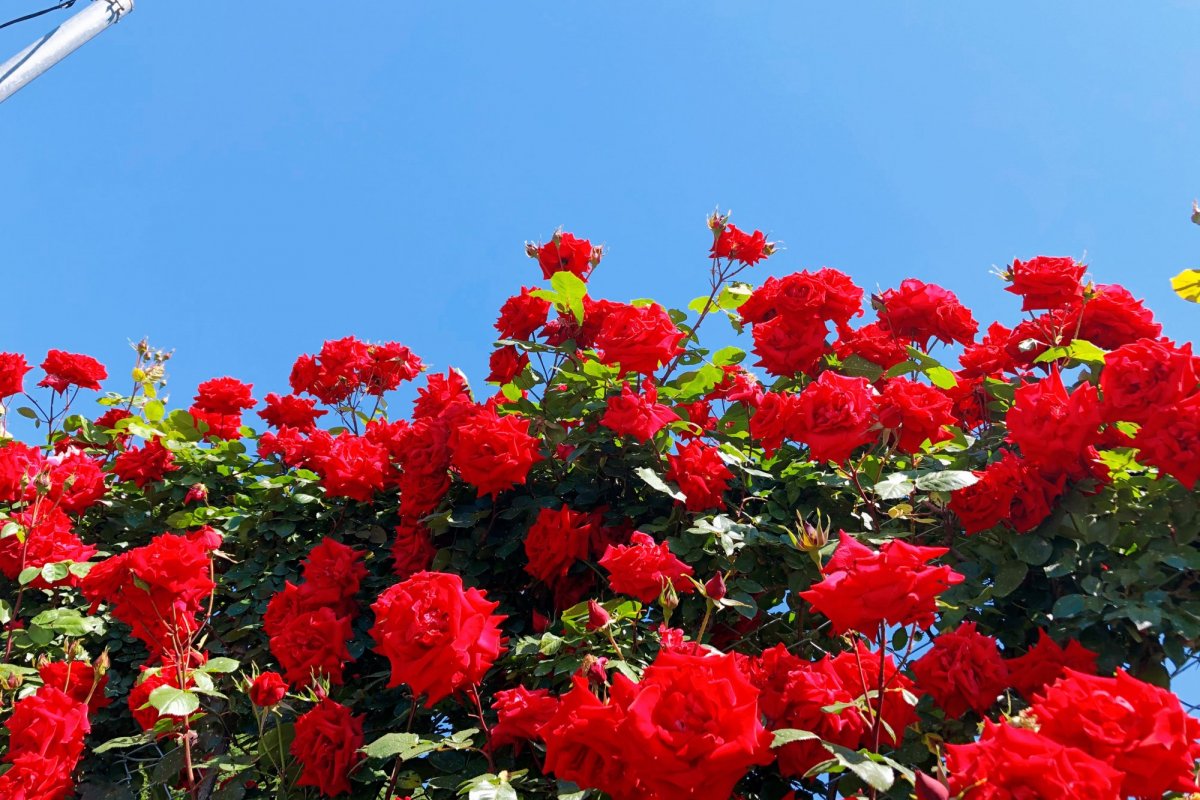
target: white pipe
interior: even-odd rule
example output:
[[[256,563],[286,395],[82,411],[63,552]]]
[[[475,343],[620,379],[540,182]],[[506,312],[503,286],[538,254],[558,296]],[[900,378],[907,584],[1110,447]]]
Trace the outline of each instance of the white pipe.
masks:
[[[65,22],[18,53],[0,66],[0,103],[6,99],[133,10],[135,0],[95,0]]]

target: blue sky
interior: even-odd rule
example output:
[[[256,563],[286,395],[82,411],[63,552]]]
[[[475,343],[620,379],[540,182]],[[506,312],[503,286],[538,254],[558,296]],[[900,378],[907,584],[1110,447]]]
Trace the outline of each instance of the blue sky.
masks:
[[[661,2],[400,3],[142,2],[136,12],[0,108],[5,220],[0,246],[5,311],[0,316],[0,349],[26,352],[37,362],[49,346],[93,354],[124,380],[131,339],[174,350],[172,393],[184,404],[199,380],[225,373],[253,382],[259,394],[283,388],[294,356],[345,334],[404,341],[436,369],[455,363],[481,381],[496,311],[506,296],[539,277],[522,244],[563,226],[610,248],[592,293],[618,299],[650,296],[681,307],[705,288],[706,214],[719,205],[744,226],[762,228],[787,247],[753,278],[827,265],[843,269],[871,290],[915,276],[953,288],[981,320],[1016,321],[1018,305],[988,270],[1039,253],[1085,257],[1099,282],[1120,282],[1148,301],[1176,339],[1200,339],[1200,311],[1171,295],[1168,277],[1200,260],[1200,230],[1188,222],[1191,200],[1200,194],[1200,5],[1193,3],[852,4]],[[0,31],[0,52],[14,52],[63,16],[57,15]]]

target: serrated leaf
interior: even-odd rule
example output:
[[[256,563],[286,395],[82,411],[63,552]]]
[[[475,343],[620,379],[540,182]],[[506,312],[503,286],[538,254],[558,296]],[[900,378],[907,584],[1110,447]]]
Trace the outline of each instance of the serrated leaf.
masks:
[[[822,742],[823,746],[832,753],[836,761],[848,769],[860,778],[869,786],[880,791],[887,791],[895,783],[895,774],[890,767],[873,761],[867,754],[838,745],[827,742]]]
[[[681,492],[671,489],[664,479],[651,469],[647,467],[643,467],[635,469],[635,474],[645,482],[649,486],[658,491],[668,495],[677,500],[682,501],[686,501],[686,496]]]
[[[240,662],[235,659],[227,657],[215,657],[208,660],[205,664],[198,668],[201,671],[209,673],[228,673],[236,671],[240,666]]]
[[[772,749],[780,747],[793,742],[815,740],[821,739],[817,734],[808,731],[797,729],[785,729],[773,730],[773,740],[771,746]]]
[[[970,486],[978,482],[979,478],[973,472],[964,470],[943,470],[935,472],[918,475],[915,480],[916,488],[925,491],[953,491]]]
[[[148,699],[151,706],[159,711],[160,715],[181,717],[189,715],[199,708],[199,698],[195,693],[168,685],[163,685],[152,690]]]
[[[362,752],[369,758],[379,758],[383,759],[397,757],[402,762],[436,750],[440,747],[440,743],[421,739],[417,734],[396,732],[385,734],[362,748]]]
[[[872,487],[873,491],[883,500],[898,500],[909,496],[917,486],[912,479],[904,473],[892,473]]]

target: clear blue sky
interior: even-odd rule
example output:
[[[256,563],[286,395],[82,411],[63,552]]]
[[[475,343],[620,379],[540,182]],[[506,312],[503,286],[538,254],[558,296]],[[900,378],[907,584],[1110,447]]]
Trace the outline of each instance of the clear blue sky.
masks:
[[[1168,277],[1200,262],[1200,229],[1187,222],[1191,201],[1200,191],[1200,5],[1194,3],[857,3],[849,10],[798,2],[430,3],[193,2],[141,0],[135,13],[0,108],[5,217],[0,247],[5,311],[0,316],[0,349],[24,351],[37,361],[49,346],[95,354],[124,379],[128,339],[175,349],[173,393],[185,403],[198,380],[224,373],[254,382],[259,394],[283,388],[293,358],[343,334],[404,341],[437,369],[454,363],[481,381],[496,310],[506,296],[539,275],[521,246],[562,226],[610,247],[592,291],[616,299],[651,296],[680,307],[702,290],[706,277],[704,216],[717,205],[787,245],[754,279],[825,264],[845,270],[871,290],[915,276],[951,287],[983,319],[1016,320],[1017,304],[988,273],[991,267],[1040,253],[1085,257],[1099,282],[1122,282],[1150,303],[1175,338],[1200,339],[1200,311],[1171,295]],[[0,31],[0,50],[11,53],[52,25],[47,18]]]

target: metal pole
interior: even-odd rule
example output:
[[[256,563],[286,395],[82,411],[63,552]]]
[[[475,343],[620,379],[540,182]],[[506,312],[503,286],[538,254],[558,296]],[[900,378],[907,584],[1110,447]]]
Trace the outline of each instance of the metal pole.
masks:
[[[0,66],[0,102],[7,100],[10,96],[72,53],[95,36],[118,21],[133,10],[135,0],[93,0],[88,6],[48,33],[15,55]]]

